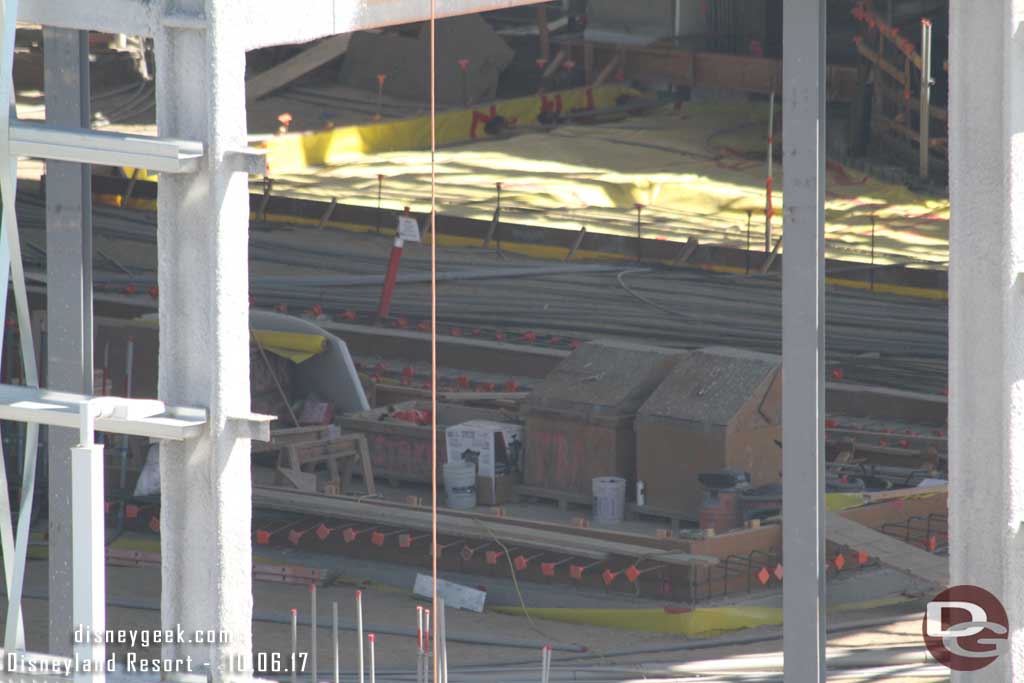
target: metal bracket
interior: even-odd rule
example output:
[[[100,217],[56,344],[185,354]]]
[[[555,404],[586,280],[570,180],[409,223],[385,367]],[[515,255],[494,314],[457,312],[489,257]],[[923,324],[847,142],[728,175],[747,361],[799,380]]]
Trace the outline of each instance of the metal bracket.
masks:
[[[166,28],[201,31],[206,30],[208,23],[205,14],[201,13],[192,13],[177,11],[167,13],[161,18],[160,23]]]
[[[276,416],[254,413],[250,413],[246,415],[228,416],[227,421],[236,432],[238,438],[246,438],[262,442],[269,442],[271,438],[270,433],[270,423],[276,420]]]
[[[242,150],[233,150],[225,153],[225,161],[236,170],[245,172],[251,175],[255,175],[262,176],[266,175],[266,149],[246,148]]]

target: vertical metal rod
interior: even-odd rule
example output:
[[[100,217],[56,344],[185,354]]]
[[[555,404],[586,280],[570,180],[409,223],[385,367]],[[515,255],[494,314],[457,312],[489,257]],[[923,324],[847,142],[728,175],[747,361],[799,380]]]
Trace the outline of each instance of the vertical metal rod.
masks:
[[[340,646],[339,631],[338,604],[336,601],[332,603],[332,633],[333,655],[333,679],[334,683],[340,683]]]
[[[134,338],[130,335],[127,340],[126,352],[125,371],[126,376],[125,381],[125,395],[128,399],[132,397],[133,387],[134,346]]]
[[[921,70],[919,138],[920,146],[920,164],[919,173],[921,178],[927,178],[929,174],[930,122],[930,94],[932,82],[931,72],[932,50],[932,23],[927,19],[922,19],[922,37],[921,54],[922,66]]]
[[[875,237],[876,219],[873,213],[871,216],[871,236],[870,249],[871,255],[870,282],[870,291],[874,292],[875,286]]]
[[[772,249],[772,220],[774,212],[773,205],[773,196],[774,182],[773,175],[774,153],[774,111],[775,93],[774,88],[770,94],[770,101],[769,124],[767,143],[768,148],[767,153],[766,203],[765,208],[765,253],[770,253]]]
[[[423,621],[423,607],[418,605],[416,609],[417,619],[417,683],[423,683],[424,675],[424,644],[423,640],[424,636]]]
[[[750,275],[751,255],[751,229],[752,211],[748,210],[747,213],[748,217],[747,226],[745,260],[745,274]]]
[[[359,683],[365,683],[364,660],[364,646],[363,623],[362,591],[357,589],[356,594],[357,628],[358,650],[358,661]]]
[[[297,617],[297,609],[293,608],[291,610],[291,659],[290,663],[291,671],[291,683],[297,683],[298,677],[298,669],[297,665],[298,659],[298,640]]]
[[[643,205],[638,203],[635,206],[637,214],[636,230],[637,236],[637,261],[641,261],[643,256],[642,237],[642,213]]]
[[[310,670],[311,683],[317,683],[318,677],[318,668],[317,663],[318,657],[317,632],[318,628],[317,609],[317,588],[315,583],[311,582],[310,587],[311,615],[310,654],[311,667]]]
[[[446,612],[444,599],[439,597],[438,600],[438,620],[440,651],[440,683],[448,683],[447,637],[446,618]]]
[[[784,41],[783,140],[786,169],[784,181],[784,218],[786,251],[783,260],[783,410],[786,417],[783,433],[783,555],[787,561],[783,600],[784,618],[785,683],[822,683],[825,679],[825,636],[824,439],[824,222],[826,94],[825,67],[826,7],[820,0],[783,0]]]
[[[431,628],[432,624],[431,617],[431,610],[428,608],[424,608],[424,651],[425,649],[424,660],[425,667],[424,680],[427,681],[430,677],[430,675],[434,668],[432,664],[432,657],[436,657],[436,647],[432,647],[431,634]]]
[[[376,220],[376,230],[377,234],[380,234],[382,226],[382,196],[383,174],[378,174],[378,190]]]
[[[370,670],[370,683],[375,683],[375,634],[372,633],[368,634],[368,639]]]

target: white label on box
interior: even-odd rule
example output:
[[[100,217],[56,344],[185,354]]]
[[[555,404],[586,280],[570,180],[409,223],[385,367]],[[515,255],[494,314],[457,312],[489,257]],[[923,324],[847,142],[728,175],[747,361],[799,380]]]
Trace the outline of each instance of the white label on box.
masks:
[[[415,218],[407,215],[400,215],[398,219],[398,235],[402,240],[412,242],[420,242],[420,232],[418,223]]]

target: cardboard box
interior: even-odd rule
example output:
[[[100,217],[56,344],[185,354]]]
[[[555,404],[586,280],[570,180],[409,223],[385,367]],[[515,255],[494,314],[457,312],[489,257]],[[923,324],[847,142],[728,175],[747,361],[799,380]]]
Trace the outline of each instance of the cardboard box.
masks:
[[[478,502],[487,505],[498,505],[510,499],[513,487],[522,466],[524,444],[522,425],[482,420],[473,420],[448,427],[445,432],[446,450],[446,462],[472,462],[477,465],[478,479]]]

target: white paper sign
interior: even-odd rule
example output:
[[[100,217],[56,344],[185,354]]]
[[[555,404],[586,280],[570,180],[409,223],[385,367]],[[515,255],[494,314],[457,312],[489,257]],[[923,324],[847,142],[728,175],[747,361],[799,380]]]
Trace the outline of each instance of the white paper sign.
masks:
[[[420,242],[420,234],[418,222],[413,217],[406,215],[400,215],[398,219],[398,237],[405,241],[416,242]]]

